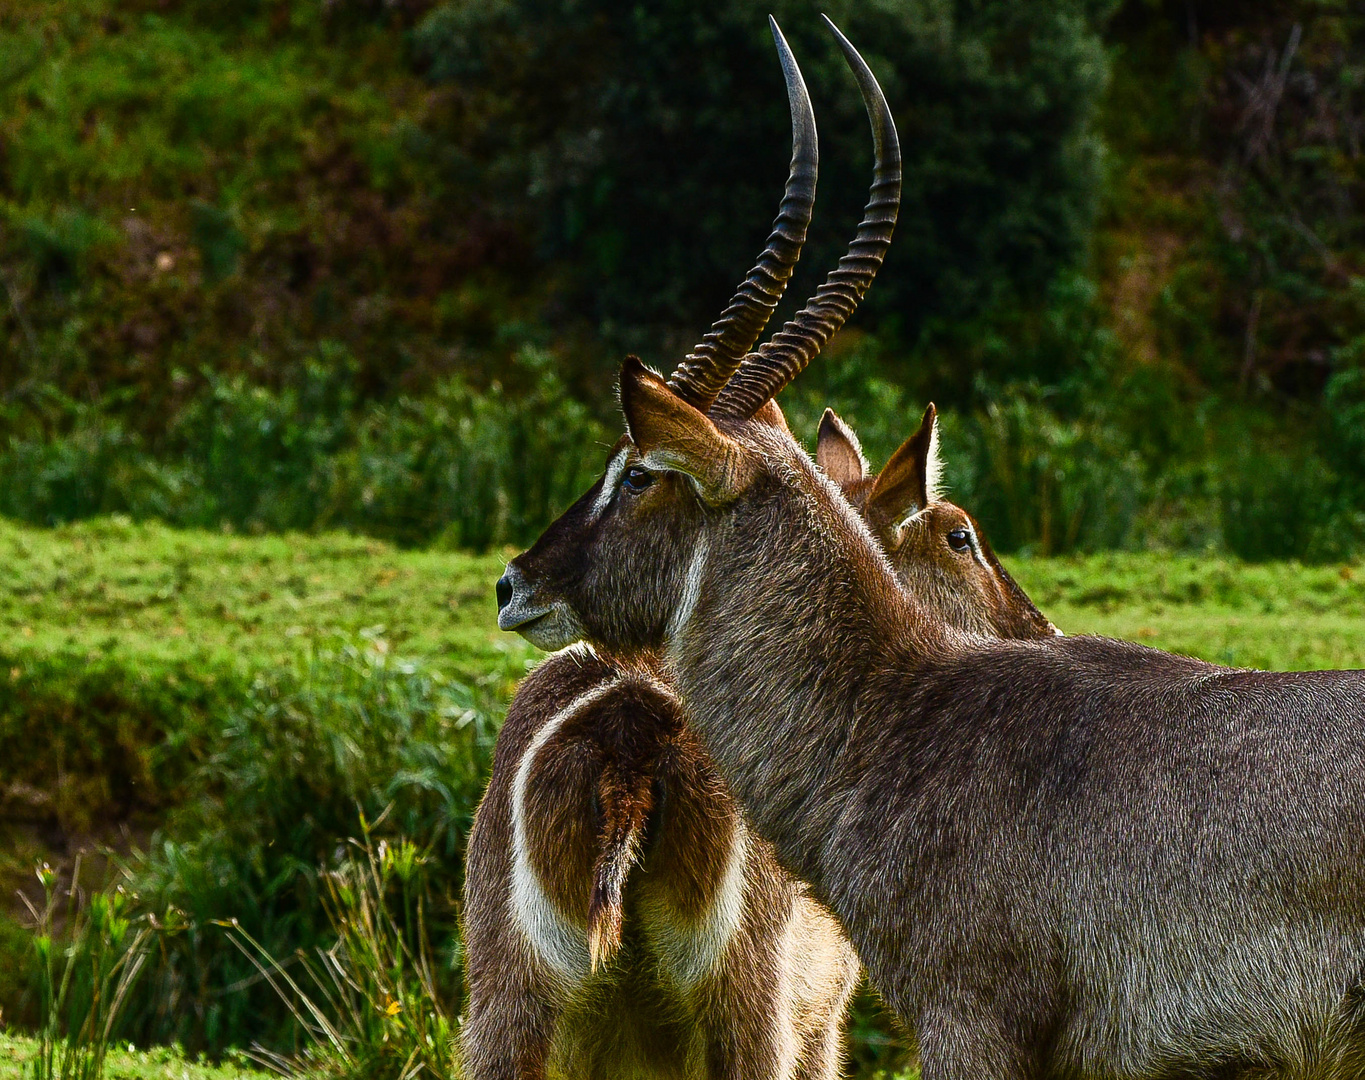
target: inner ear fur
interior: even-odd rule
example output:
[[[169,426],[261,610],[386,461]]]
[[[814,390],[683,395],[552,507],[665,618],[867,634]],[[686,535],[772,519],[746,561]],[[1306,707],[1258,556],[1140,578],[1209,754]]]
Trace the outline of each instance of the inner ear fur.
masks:
[[[868,470],[868,465],[855,434],[832,409],[826,408],[818,428],[816,455],[817,464],[830,479],[843,488],[865,478]]]
[[[620,376],[620,397],[628,432],[646,468],[679,472],[691,477],[705,501],[724,502],[739,495],[757,475],[757,465],[749,451],[720,431],[708,417],[675,394],[662,377],[633,356],[626,359]]]
[[[897,449],[877,476],[867,501],[868,518],[889,527],[924,509],[935,499],[938,470],[936,426],[936,408],[931,402],[926,409],[918,430]]]

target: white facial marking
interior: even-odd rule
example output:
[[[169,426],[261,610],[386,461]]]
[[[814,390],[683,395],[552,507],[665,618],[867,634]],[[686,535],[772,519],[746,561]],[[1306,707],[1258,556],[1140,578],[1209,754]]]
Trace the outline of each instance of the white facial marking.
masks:
[[[651,929],[668,970],[680,986],[689,989],[699,985],[719,964],[743,917],[749,840],[747,828],[738,821],[730,839],[726,868],[711,904],[698,924],[678,924],[665,918],[652,922]]]
[[[690,561],[682,593],[677,607],[670,618],[667,630],[668,640],[673,641],[683,632],[690,620],[699,597],[708,550],[706,539],[699,536]]]
[[[970,542],[970,549],[974,559],[981,568],[988,574],[992,573],[991,569],[987,564],[984,557],[981,553],[979,541],[974,529],[969,524],[965,528],[968,534]]]
[[[511,810],[513,834],[512,894],[510,900],[513,918],[540,959],[563,978],[576,982],[585,980],[592,970],[585,928],[578,927],[556,908],[544,891],[531,863],[525,816],[524,798],[531,769],[538,753],[570,718],[614,690],[620,680],[611,680],[583,693],[558,712],[537,731],[518,765],[511,792]]]
[[[618,488],[624,471],[628,454],[628,448],[623,448],[608,464],[604,477],[602,487],[597,498],[594,502],[591,512],[591,517],[594,521],[600,517],[610,503]]]

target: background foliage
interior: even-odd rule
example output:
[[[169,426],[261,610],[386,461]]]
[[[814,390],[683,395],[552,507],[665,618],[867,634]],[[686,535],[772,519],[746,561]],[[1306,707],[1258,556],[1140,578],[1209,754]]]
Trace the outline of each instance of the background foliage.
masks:
[[[211,0],[15,0],[0,16],[0,513],[54,523],[102,513],[249,530],[348,528],[408,544],[525,541],[582,485],[616,428],[610,387],[619,355],[631,348],[666,366],[699,336],[763,241],[787,158],[786,110],[761,7],[491,0],[217,4]],[[957,489],[1006,551],[1223,546],[1245,557],[1327,559],[1359,547],[1365,532],[1360,419],[1365,332],[1359,199],[1364,17],[1328,0],[1235,4],[1153,0],[994,3],[882,0],[830,8],[879,71],[900,122],[906,155],[905,203],[892,256],[854,325],[793,392],[792,410],[833,401],[887,453],[928,397],[946,409],[962,466]],[[846,71],[810,10],[777,5],[815,95],[824,149],[816,226],[782,316],[806,296],[845,244],[866,192],[867,126]]]

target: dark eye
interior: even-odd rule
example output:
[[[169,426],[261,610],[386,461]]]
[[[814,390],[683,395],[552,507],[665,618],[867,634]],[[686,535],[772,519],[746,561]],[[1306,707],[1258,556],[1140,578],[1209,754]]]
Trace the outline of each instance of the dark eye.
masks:
[[[960,527],[949,531],[946,537],[949,547],[956,552],[962,553],[971,549],[971,535],[968,529]]]
[[[622,480],[622,486],[628,491],[636,493],[642,491],[652,484],[655,478],[653,474],[646,470],[638,467],[632,467],[626,470]]]

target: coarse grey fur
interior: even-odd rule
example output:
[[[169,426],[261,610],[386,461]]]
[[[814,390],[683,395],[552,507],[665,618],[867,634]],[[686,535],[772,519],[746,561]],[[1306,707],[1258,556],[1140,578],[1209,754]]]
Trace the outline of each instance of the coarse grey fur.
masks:
[[[621,380],[635,463],[658,477],[642,495],[619,499],[589,528],[558,522],[516,564],[526,593],[565,616],[522,631],[544,645],[563,627],[615,650],[661,647],[692,724],[757,830],[774,843],[779,859],[837,913],[877,987],[919,1037],[924,1080],[1002,1080],[1006,1078],[1357,1077],[1365,1075],[1362,980],[1365,969],[1365,677],[1355,672],[1277,674],[1227,669],[1121,642],[1085,637],[997,642],[954,631],[899,586],[863,523],[787,435],[759,424],[719,425],[673,400],[659,376],[628,362]],[[706,552],[694,603],[680,621],[682,579],[697,550]]]

